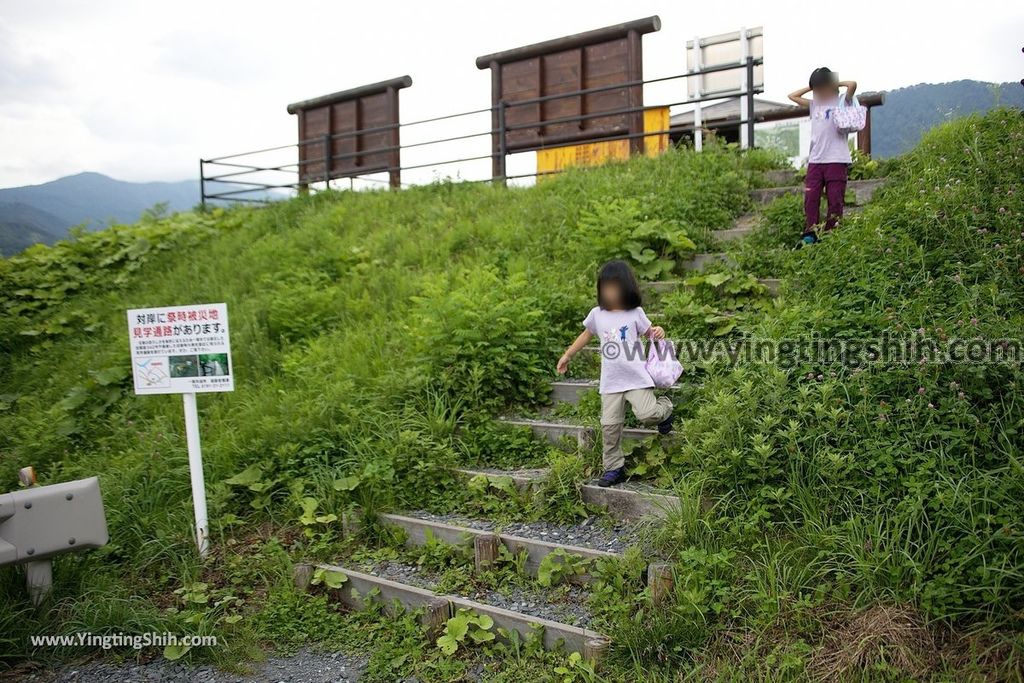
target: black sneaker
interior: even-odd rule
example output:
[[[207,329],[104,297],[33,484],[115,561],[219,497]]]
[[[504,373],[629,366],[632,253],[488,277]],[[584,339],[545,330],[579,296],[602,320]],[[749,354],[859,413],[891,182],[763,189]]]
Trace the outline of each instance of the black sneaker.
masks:
[[[598,485],[601,487],[609,487],[625,480],[624,468],[617,468],[619,469],[610,470],[605,472],[598,481]]]
[[[662,435],[666,435],[672,432],[673,428],[674,418],[674,414],[669,414],[669,416],[659,423],[658,422],[657,428],[658,432]]]

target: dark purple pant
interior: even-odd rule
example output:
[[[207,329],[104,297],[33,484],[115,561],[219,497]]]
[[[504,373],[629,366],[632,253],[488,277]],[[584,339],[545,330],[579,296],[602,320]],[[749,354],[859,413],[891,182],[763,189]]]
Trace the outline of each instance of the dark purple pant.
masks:
[[[825,230],[832,230],[843,213],[844,199],[847,181],[847,165],[843,163],[809,163],[807,169],[804,193],[804,208],[806,221],[804,234],[811,234],[820,223],[820,201],[823,188],[827,199],[827,213]]]

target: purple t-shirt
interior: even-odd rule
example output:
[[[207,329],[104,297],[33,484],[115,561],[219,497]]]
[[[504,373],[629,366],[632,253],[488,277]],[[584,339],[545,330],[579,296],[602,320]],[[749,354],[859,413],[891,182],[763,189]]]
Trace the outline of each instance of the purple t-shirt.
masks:
[[[839,133],[831,119],[832,112],[838,105],[838,97],[834,100],[820,102],[811,99],[810,110],[810,119],[811,127],[808,163],[851,163],[851,155],[848,142],[848,135]]]
[[[601,394],[622,392],[638,388],[653,387],[654,383],[646,368],[646,355],[640,338],[652,325],[641,307],[628,310],[611,311],[593,307],[583,322],[584,327],[597,337],[601,346],[602,363],[599,390]]]

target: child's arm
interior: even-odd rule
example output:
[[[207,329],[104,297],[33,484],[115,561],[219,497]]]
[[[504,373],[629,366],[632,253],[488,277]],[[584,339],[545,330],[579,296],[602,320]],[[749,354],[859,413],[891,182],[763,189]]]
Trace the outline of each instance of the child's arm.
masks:
[[[568,364],[573,357],[592,339],[593,335],[590,331],[585,329],[567,349],[558,362],[556,368],[558,374],[564,374],[567,370]]]
[[[837,84],[841,87],[846,87],[846,92],[845,96],[848,104],[853,104],[853,98],[857,88],[857,84],[856,81],[850,80],[848,81],[842,81]]]
[[[665,333],[664,329],[660,326],[651,325],[648,329],[644,334],[648,337],[653,339],[660,340],[665,338]]]
[[[812,90],[808,87],[804,87],[789,94],[788,98],[799,106],[809,107],[812,102],[803,96]]]

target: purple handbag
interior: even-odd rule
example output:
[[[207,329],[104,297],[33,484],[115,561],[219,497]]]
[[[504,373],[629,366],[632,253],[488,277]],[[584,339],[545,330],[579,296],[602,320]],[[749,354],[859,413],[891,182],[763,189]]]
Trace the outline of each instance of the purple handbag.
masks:
[[[673,386],[683,372],[683,368],[677,358],[674,346],[671,341],[665,339],[661,340],[651,340],[648,351],[648,356],[645,366],[657,388],[668,388]]]

